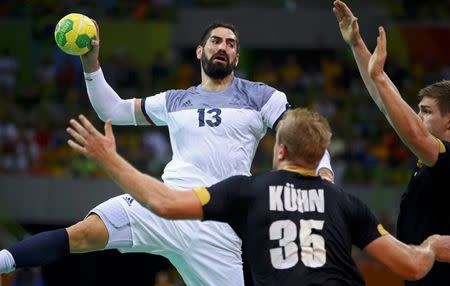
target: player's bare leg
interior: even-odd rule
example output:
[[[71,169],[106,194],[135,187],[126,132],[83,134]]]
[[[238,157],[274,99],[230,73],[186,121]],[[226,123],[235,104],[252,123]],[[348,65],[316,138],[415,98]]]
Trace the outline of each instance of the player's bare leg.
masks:
[[[79,222],[78,223],[67,228],[67,231],[69,239],[69,243],[70,253],[80,253],[87,252],[104,249],[107,244],[109,235],[108,231],[105,225],[98,215],[93,213],[84,220]]]

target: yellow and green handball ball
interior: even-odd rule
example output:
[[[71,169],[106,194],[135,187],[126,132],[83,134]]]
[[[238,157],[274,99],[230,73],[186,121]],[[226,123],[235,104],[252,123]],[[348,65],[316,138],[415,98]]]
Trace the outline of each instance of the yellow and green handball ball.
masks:
[[[59,48],[66,53],[72,55],[82,55],[88,52],[92,48],[91,41],[92,40],[97,38],[97,33],[95,24],[90,18],[82,14],[75,13],[71,13],[61,19],[56,26],[54,34],[55,40]]]

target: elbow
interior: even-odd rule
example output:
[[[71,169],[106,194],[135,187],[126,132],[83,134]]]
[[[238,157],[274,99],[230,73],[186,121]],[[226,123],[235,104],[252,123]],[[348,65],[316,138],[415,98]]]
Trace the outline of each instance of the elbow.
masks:
[[[422,278],[428,273],[428,269],[427,269],[423,267],[413,267],[416,269],[411,269],[411,270],[404,278],[407,280],[414,281],[418,280]]]
[[[160,205],[156,208],[155,213],[156,214],[161,217],[167,219],[172,219],[172,213],[170,209],[170,207],[164,205]]]
[[[167,219],[172,219],[174,218],[173,209],[170,205],[169,203],[161,202],[156,203],[152,202],[154,203],[145,203],[144,206],[158,216]]]
[[[163,203],[159,203],[149,202],[146,201],[142,203],[143,206],[158,216],[165,218],[167,217],[168,212],[167,208]]]
[[[418,280],[422,278],[428,273],[432,266],[432,264],[430,265],[427,263],[417,263],[418,261],[417,260],[413,261],[410,261],[412,262],[408,264],[410,265],[405,269],[403,273],[399,274],[405,279],[410,281],[414,281]]]

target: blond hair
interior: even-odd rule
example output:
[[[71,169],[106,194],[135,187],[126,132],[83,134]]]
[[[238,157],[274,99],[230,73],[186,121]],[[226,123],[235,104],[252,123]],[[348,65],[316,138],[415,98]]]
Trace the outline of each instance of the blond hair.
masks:
[[[276,138],[277,142],[276,144],[285,144],[287,151],[287,159],[290,161],[295,162],[299,160],[311,166],[317,166],[331,140],[332,134],[328,121],[321,115],[317,112],[302,108],[297,108],[287,111],[278,125]]]

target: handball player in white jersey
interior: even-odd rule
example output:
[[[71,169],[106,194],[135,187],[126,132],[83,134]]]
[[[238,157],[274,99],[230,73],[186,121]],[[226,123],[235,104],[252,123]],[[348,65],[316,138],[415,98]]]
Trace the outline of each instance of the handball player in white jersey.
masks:
[[[250,167],[259,142],[269,128],[274,128],[289,104],[284,93],[262,83],[253,82],[235,77],[234,72],[239,60],[239,41],[234,26],[224,23],[213,23],[204,32],[196,49],[196,56],[201,64],[201,84],[185,90],[170,90],[142,99],[121,99],[105,80],[98,60],[99,50],[99,39],[93,42],[94,47],[87,55],[81,56],[89,99],[101,120],[111,119],[114,125],[167,125],[174,157],[166,167],[162,176],[164,183],[172,188],[181,190],[202,186],[209,186],[233,175],[250,175]],[[161,255],[169,259],[188,285],[244,285],[241,254],[241,240],[228,224],[216,222],[186,221],[171,221],[160,218],[128,195],[120,195],[95,207],[84,220],[68,228],[39,234],[0,252],[0,273],[11,271],[15,268],[42,265],[60,258],[67,254],[107,249],[117,249],[123,252],[142,252]],[[328,152],[326,152],[317,170],[319,174],[331,180],[333,176]],[[46,253],[40,259],[39,252]],[[37,257],[30,260],[29,256]]]

